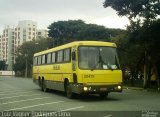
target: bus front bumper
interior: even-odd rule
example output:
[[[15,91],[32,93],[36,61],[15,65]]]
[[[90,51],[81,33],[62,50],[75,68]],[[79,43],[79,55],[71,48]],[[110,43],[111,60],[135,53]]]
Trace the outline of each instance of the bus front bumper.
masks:
[[[120,84],[106,85],[90,85],[76,84],[72,84],[72,91],[79,94],[85,93],[83,94],[95,94],[107,92],[107,93],[114,92],[122,92],[122,85]]]

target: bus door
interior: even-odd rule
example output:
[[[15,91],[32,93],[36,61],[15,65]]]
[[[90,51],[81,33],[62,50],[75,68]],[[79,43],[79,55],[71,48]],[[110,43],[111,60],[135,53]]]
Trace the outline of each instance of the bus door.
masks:
[[[73,78],[73,83],[77,83],[77,79],[76,68],[77,68],[76,63],[77,58],[76,55],[76,47],[73,47],[72,50],[72,64]]]

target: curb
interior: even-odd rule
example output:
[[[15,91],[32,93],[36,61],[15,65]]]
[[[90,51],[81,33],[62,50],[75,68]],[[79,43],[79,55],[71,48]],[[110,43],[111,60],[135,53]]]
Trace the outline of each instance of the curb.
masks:
[[[136,90],[147,90],[139,87],[130,87],[124,86],[123,89],[127,89]]]
[[[124,86],[123,89],[130,90],[136,90],[149,92],[160,92],[160,90],[156,89],[158,90],[154,89],[146,89],[138,87],[130,87]]]

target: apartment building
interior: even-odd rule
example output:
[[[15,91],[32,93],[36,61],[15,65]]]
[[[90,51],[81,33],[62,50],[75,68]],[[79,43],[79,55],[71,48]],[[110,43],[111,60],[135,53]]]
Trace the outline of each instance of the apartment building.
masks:
[[[48,37],[48,31],[46,30],[40,29],[42,30],[38,29],[37,32],[37,39],[44,38]]]
[[[40,38],[44,38],[48,37],[48,33],[47,30],[38,30],[38,33],[37,30],[37,23],[33,21],[29,20],[25,20],[23,21],[19,21],[17,26],[15,28],[11,28],[8,26],[3,30],[3,34],[1,35],[0,36],[0,60],[1,60],[5,61],[7,66],[7,70],[12,70],[13,67],[12,67],[15,61],[15,52],[18,47],[19,46],[23,44],[24,42],[29,41],[36,40],[34,39]]]
[[[13,29],[8,26],[3,30],[3,33],[0,37],[0,58],[1,56],[0,60],[6,61],[7,67],[8,70],[12,70],[12,65],[14,61],[14,52],[13,54],[14,50],[14,29]]]

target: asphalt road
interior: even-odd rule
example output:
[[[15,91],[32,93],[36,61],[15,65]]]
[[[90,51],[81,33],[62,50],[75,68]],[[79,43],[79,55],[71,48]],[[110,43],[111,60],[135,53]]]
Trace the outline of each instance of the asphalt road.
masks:
[[[51,91],[46,93],[42,92],[38,86],[32,82],[32,79],[19,78],[11,77],[4,77],[0,76],[0,117],[30,117],[28,116],[37,117],[43,116],[46,117],[60,117],[64,116],[75,117],[84,117],[82,116],[91,117],[128,117],[126,116],[133,117],[160,117],[160,93],[148,91],[140,90],[124,89],[122,93],[110,93],[107,99],[102,99],[96,95],[90,95],[85,97],[83,96],[78,96],[74,99],[68,99],[63,92],[55,91]]]

